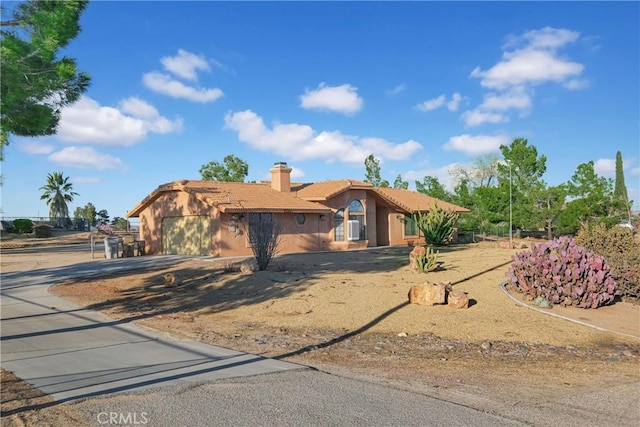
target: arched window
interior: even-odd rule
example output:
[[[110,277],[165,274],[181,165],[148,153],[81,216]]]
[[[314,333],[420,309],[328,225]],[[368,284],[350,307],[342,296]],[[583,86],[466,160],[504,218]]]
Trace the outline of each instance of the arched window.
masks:
[[[364,209],[362,203],[358,200],[353,200],[349,205],[349,212],[350,214],[355,213],[364,213]]]
[[[358,221],[357,227],[349,226],[347,240],[365,240],[365,221],[364,208],[362,204],[359,200],[354,200],[350,202],[348,210],[348,217],[349,221]]]

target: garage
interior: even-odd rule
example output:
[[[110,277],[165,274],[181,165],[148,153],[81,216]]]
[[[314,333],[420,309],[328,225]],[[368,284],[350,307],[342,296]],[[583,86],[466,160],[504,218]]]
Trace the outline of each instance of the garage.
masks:
[[[162,242],[163,254],[207,256],[211,254],[211,245],[210,218],[207,216],[185,216],[181,217],[166,217],[162,219]]]

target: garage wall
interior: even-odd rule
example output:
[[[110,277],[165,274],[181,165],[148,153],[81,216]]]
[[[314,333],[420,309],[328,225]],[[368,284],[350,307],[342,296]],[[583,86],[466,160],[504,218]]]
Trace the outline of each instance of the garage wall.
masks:
[[[181,255],[209,256],[211,252],[211,219],[207,216],[186,216],[182,217],[166,217],[162,219],[162,254]]]
[[[152,203],[140,213],[140,239],[145,241],[146,249],[148,254],[179,253],[179,249],[175,246],[165,249],[163,239],[163,226],[179,227],[169,232],[169,242],[176,243],[182,238],[189,246],[193,246],[196,239],[195,235],[189,237],[185,232],[181,237],[177,231],[186,224],[176,223],[176,218],[185,217],[204,217],[208,223],[207,238],[208,242],[202,240],[205,219],[185,221],[202,221],[198,232],[201,240],[199,252],[204,255],[219,256],[213,244],[214,239],[219,230],[219,214],[217,210],[203,203],[193,196],[181,191],[170,191],[162,194]]]

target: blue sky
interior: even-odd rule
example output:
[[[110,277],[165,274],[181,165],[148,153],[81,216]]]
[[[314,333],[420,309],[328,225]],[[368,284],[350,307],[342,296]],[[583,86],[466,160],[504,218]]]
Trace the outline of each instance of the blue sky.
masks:
[[[451,167],[468,164],[479,155],[499,152],[498,147],[522,136],[548,158],[545,181],[552,186],[569,180],[578,164],[594,160],[598,174],[614,178],[616,150],[623,154],[627,187],[637,209],[640,198],[640,2],[446,2],[352,2],[330,3],[288,2],[91,2],[81,19],[82,31],[64,53],[76,58],[80,69],[92,75],[92,85],[80,102],[64,109],[57,136],[29,139],[13,138],[2,163],[2,212],[5,217],[47,216],[48,208],[39,197],[48,172],[61,171],[70,178],[78,194],[69,211],[90,202],[114,216],[122,216],[160,184],[181,179],[200,179],[199,167],[232,153],[249,163],[249,180],[267,180],[274,161],[286,161],[293,169],[293,181],[310,182],[344,178],[364,179],[364,159],[369,153],[380,159],[383,177],[392,183],[397,173],[412,184],[430,174],[449,184]]]

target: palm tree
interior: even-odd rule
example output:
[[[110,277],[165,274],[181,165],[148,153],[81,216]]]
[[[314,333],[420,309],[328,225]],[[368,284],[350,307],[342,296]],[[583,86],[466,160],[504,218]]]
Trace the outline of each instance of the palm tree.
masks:
[[[48,173],[46,185],[39,189],[44,191],[40,198],[41,200],[45,200],[49,208],[49,216],[55,221],[55,225],[59,227],[64,227],[69,214],[67,203],[69,203],[79,194],[72,191],[73,186],[68,177],[64,177],[61,172]]]

